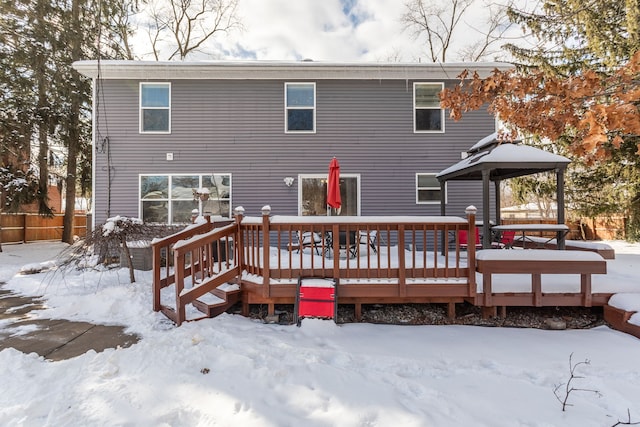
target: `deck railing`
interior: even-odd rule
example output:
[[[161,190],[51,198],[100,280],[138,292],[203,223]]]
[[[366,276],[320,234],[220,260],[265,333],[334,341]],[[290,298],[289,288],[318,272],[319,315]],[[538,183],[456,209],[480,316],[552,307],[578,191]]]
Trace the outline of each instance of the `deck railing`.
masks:
[[[221,284],[236,278],[240,270],[235,261],[233,244],[237,231],[237,224],[230,220],[207,222],[192,225],[177,233],[152,242],[153,264],[153,311],[161,311],[179,325],[186,319],[185,309],[187,304],[211,291]],[[165,288],[175,285],[173,292]]]
[[[152,244],[154,255],[154,310],[161,310],[177,323],[185,321],[185,305],[204,295],[227,280],[241,283],[245,312],[249,304],[268,304],[271,312],[275,303],[292,303],[295,298],[295,284],[299,276],[318,276],[340,279],[340,301],[355,303],[357,312],[361,302],[458,302],[476,295],[475,266],[475,242],[470,241],[467,250],[460,248],[459,231],[465,230],[473,241],[475,234],[475,209],[468,210],[467,217],[320,217],[274,216],[265,206],[260,217],[245,217],[242,211],[236,211],[235,223],[221,228],[211,223],[196,226]],[[174,301],[175,309],[161,301],[161,290],[175,283]],[[233,242],[234,256],[216,260],[212,253],[228,247],[229,242]],[[307,241],[303,236],[313,236]]]

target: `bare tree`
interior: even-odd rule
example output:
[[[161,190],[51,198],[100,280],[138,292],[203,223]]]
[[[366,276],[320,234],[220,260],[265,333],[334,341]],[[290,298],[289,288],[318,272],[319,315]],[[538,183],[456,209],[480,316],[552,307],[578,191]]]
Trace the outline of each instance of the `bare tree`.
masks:
[[[566,383],[562,384],[556,385],[554,389],[554,394],[556,398],[562,405],[562,411],[566,411],[568,406],[573,406],[572,404],[568,403],[571,393],[575,391],[588,392],[593,393],[600,397],[600,392],[596,390],[577,388],[572,385],[572,381],[576,379],[584,379],[584,377],[576,374],[576,369],[582,365],[589,365],[590,361],[587,359],[581,362],[573,363],[572,359],[573,353],[571,353],[569,357],[569,370],[570,376]],[[562,389],[564,385],[564,391]]]
[[[103,1],[101,4],[103,11],[101,11],[102,27],[99,36],[100,38],[99,42],[102,50],[101,54],[108,58],[112,58],[132,60],[136,59],[132,47],[132,39],[135,29],[134,17],[139,13],[140,5],[140,0],[120,0],[108,2]]]
[[[474,16],[474,25],[469,25],[463,18],[468,15],[469,9],[478,0],[410,0],[405,5],[406,11],[402,16],[401,20],[406,30],[411,30],[416,38],[425,36],[429,59],[433,62],[446,62],[452,45],[458,36],[462,36],[461,30],[465,24],[478,33],[478,37],[473,41],[459,50],[458,59],[470,61],[478,61],[494,53],[489,47],[500,41],[510,26],[507,19],[506,12],[507,7],[496,4],[485,4],[484,8],[489,10],[488,22],[477,23]],[[481,27],[476,29],[475,25]]]
[[[511,29],[513,25],[509,20],[507,14],[508,5],[486,4],[485,7],[489,11],[489,15],[484,23],[484,27],[476,27],[476,25],[468,25],[477,33],[478,38],[469,44],[461,48],[459,54],[460,60],[467,61],[476,62],[491,56],[495,56],[502,47],[500,43],[507,40],[506,33]]]
[[[178,59],[182,60],[193,52],[201,51],[205,43],[220,33],[243,28],[236,11],[239,0],[148,0],[150,21],[147,27],[147,31],[155,59],[159,60],[163,58],[170,60]],[[168,53],[162,51],[168,47]]]

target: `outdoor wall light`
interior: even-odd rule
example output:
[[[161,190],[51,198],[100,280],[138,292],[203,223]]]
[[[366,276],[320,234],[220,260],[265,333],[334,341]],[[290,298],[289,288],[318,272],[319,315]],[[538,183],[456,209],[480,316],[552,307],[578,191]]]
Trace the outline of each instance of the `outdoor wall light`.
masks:
[[[295,180],[295,178],[293,177],[285,177],[283,181],[287,187],[291,187],[293,184]]]

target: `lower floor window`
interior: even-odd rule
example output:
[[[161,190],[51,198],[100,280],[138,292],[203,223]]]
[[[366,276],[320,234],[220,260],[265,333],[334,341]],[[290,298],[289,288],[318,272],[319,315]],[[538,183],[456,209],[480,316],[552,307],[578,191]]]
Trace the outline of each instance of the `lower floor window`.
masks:
[[[140,215],[144,222],[177,224],[191,222],[192,214],[231,217],[231,174],[204,174],[184,175],[172,174],[170,175],[140,175]]]
[[[441,202],[441,189],[440,184],[435,174],[421,173],[416,173],[416,204],[435,204]],[[446,187],[445,189],[445,199],[446,197]]]
[[[323,216],[328,215],[355,216],[360,215],[360,179],[359,175],[344,174],[340,176],[341,207],[337,211],[333,208],[330,213],[327,204],[327,174],[323,175],[299,175],[299,215],[306,216]]]

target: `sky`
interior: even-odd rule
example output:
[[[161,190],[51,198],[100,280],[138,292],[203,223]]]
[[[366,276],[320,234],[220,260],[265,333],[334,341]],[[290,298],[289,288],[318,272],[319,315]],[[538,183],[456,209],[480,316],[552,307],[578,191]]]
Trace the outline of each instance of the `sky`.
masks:
[[[316,61],[337,62],[415,62],[428,60],[424,48],[424,40],[416,40],[411,31],[404,30],[401,18],[406,9],[402,0],[239,0],[238,14],[245,30],[222,34],[206,50],[206,54],[195,55],[189,59],[290,60],[312,59]],[[455,40],[449,62],[456,61],[456,50],[480,38],[488,14],[488,0],[475,0],[473,6],[467,11]],[[142,59],[150,59],[147,36],[141,32],[135,39],[136,51]],[[520,35],[519,30],[514,27],[510,35]],[[528,2],[520,1],[524,5]]]
[[[138,334],[142,339],[131,347],[89,352],[68,360],[50,362],[34,353],[28,355],[11,348],[0,351],[0,426],[231,426],[377,426],[572,427],[611,426],[620,421],[640,422],[640,339],[602,326],[591,329],[556,331],[535,329],[463,326],[403,326],[356,323],[336,325],[331,320],[304,319],[300,328],[293,325],[268,324],[230,313],[176,327],[163,315],[152,311],[151,272],[136,271],[136,284],[129,283],[126,269],[73,271],[62,276],[53,270],[27,275],[20,270],[54,266],[57,255],[66,245],[59,243],[4,244],[0,259],[0,281],[4,288],[26,295],[44,295],[44,310],[30,312],[30,316],[125,325],[126,332]],[[616,250],[616,260],[607,260],[609,282],[637,295],[640,245],[608,241]],[[575,390],[568,395],[569,406],[564,412],[553,391],[557,386],[560,399],[570,375],[570,355],[578,377],[570,385],[587,391]],[[24,334],[29,330],[0,320],[0,326],[12,334]],[[639,297],[627,309],[640,310]]]

